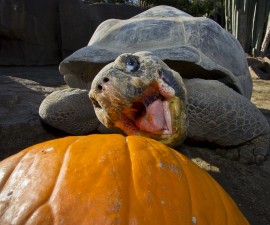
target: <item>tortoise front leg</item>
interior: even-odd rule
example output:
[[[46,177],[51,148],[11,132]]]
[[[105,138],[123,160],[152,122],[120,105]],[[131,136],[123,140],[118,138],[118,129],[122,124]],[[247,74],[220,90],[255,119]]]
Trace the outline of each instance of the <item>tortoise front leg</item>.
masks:
[[[222,151],[226,157],[234,160],[238,160],[244,163],[260,163],[265,160],[266,157],[269,150],[270,140],[270,130],[269,125],[266,119],[256,106],[250,102],[247,98],[239,94],[219,81],[212,80],[193,79],[185,81],[188,93],[188,111],[189,123],[188,137],[194,140],[211,142],[216,144],[227,150]]]
[[[85,90],[70,88],[65,90],[56,91],[47,96],[43,101],[40,106],[39,110],[39,114],[43,121],[51,126],[64,131],[70,134],[77,135],[81,135],[88,134],[96,130],[100,123],[97,118],[94,111],[92,104],[88,95],[88,90]]]

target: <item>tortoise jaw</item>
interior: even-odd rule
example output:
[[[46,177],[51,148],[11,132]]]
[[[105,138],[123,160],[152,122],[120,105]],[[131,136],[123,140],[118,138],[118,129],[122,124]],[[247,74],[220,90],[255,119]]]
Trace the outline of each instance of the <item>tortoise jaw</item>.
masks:
[[[173,126],[171,117],[172,117],[169,106],[169,102],[170,101],[157,99],[148,106],[147,106],[145,111],[141,114],[141,116],[137,118],[135,122],[136,126],[140,128],[141,130],[155,134],[161,135],[166,134],[170,135],[173,133],[172,128]]]
[[[167,145],[174,146],[181,138],[181,123],[179,123],[179,119],[181,116],[181,107],[179,98],[174,95],[164,96],[158,91],[151,87],[145,91],[141,96],[132,102],[130,107],[126,107],[122,112],[121,116],[114,124],[115,127],[119,128],[123,131],[128,135],[137,135],[149,137],[160,141]]]
[[[169,101],[165,100],[161,100],[161,98],[151,96],[144,99],[144,101],[134,101],[131,108],[127,108],[123,111],[120,119],[114,124],[118,127],[122,129],[125,133],[129,134],[134,134],[141,133],[138,131],[148,132],[154,134],[160,135],[165,134],[172,135],[172,124],[171,115],[169,107]],[[121,123],[125,123],[122,126]],[[151,100],[153,98],[156,100]]]

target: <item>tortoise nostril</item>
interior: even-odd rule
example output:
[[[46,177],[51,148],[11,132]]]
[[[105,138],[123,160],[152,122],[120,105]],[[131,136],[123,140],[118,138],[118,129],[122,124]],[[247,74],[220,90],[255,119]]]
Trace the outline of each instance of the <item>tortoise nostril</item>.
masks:
[[[101,83],[97,85],[97,89],[100,93],[103,89],[103,83],[107,83],[109,80],[109,78],[108,77],[104,77],[102,80],[102,82],[99,82]]]
[[[98,85],[97,87],[99,91],[102,91],[102,85]]]

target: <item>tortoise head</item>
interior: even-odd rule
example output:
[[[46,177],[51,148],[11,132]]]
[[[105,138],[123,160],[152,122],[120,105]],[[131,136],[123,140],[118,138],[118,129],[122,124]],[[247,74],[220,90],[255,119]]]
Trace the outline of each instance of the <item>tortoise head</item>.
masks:
[[[116,58],[116,60],[103,68],[94,79],[91,86],[90,95],[98,119],[108,128],[117,128],[122,130],[128,135],[138,135],[150,137],[170,146],[174,146],[180,143],[186,137],[188,122],[186,114],[186,90],[184,84],[180,75],[168,67],[161,59],[149,52],[139,52],[134,54],[125,53]]]

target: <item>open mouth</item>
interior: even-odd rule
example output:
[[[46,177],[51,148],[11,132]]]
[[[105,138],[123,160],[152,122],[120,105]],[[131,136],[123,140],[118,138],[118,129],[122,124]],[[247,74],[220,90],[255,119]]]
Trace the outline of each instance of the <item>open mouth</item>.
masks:
[[[131,107],[126,107],[122,112],[121,118],[117,122],[116,120],[115,126],[119,128],[129,135],[141,135],[150,137],[158,139],[165,136],[171,135],[175,132],[175,128],[173,122],[175,121],[174,117],[176,117],[179,110],[177,106],[177,101],[175,101],[175,97],[174,93],[167,94],[170,92],[162,90],[165,86],[160,87],[157,83],[152,83],[144,92],[131,103]]]

